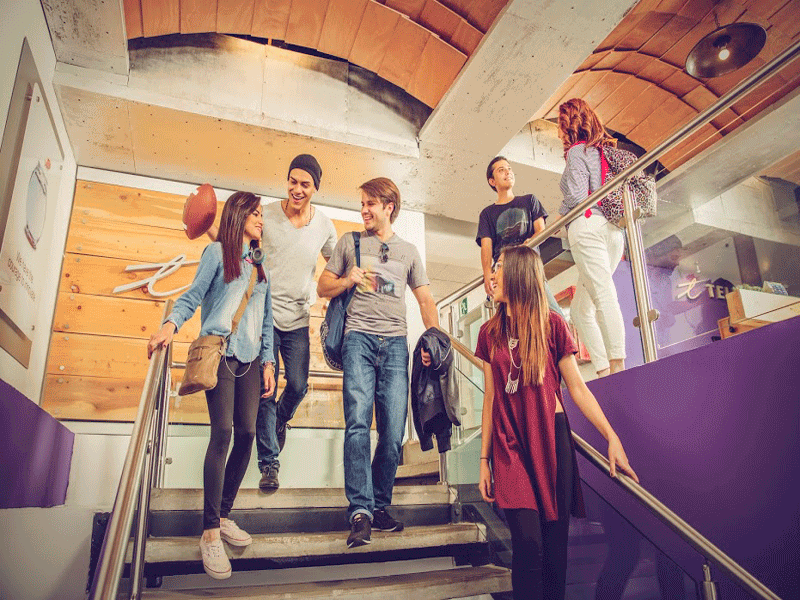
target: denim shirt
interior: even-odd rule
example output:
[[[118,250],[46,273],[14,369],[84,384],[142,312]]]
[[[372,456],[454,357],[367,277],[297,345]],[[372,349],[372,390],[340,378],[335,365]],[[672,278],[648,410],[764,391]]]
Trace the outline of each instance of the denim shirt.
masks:
[[[242,259],[240,277],[225,284],[221,243],[215,242],[208,245],[204,250],[192,284],[177,300],[172,311],[166,320],[175,324],[177,330],[192,317],[197,307],[201,304],[201,326],[200,335],[217,335],[228,337],[231,333],[232,320],[249,285],[254,265]],[[262,282],[257,282],[235,332],[228,340],[226,356],[233,357],[242,362],[251,362],[260,355],[262,363],[274,363],[273,346],[273,322],[269,280]]]

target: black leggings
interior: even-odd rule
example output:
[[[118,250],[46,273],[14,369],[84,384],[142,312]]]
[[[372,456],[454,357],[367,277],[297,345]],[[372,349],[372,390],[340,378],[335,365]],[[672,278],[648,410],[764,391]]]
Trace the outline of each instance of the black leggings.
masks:
[[[260,394],[260,362],[258,358],[249,363],[242,363],[232,357],[227,357],[220,361],[217,386],[211,390],[206,391],[206,396],[211,426],[209,443],[204,461],[204,505],[203,530],[218,528],[220,524],[220,517],[227,518],[249,463],[255,431],[255,426]],[[234,439],[232,451],[226,463],[232,433]]]
[[[556,496],[559,517],[557,521],[544,521],[536,509],[504,509],[512,540],[512,574],[513,596],[515,600],[564,600],[567,563],[567,548],[570,510],[573,494],[573,453],[564,413],[556,413],[555,424],[557,467]]]

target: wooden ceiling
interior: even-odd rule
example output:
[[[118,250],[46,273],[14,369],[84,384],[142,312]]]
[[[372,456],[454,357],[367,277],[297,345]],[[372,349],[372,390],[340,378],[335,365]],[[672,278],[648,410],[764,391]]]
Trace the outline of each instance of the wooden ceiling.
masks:
[[[800,38],[800,0],[726,0],[716,3],[712,0],[641,0],[626,16],[612,32],[536,113],[533,118],[556,118],[559,103],[574,97],[584,98],[596,111],[606,125],[647,150],[652,148],[667,135],[709,106],[738,83]],[[758,23],[768,31],[766,45],[755,59],[740,69],[722,77],[703,79],[692,78],[683,69],[687,55],[697,42],[716,28],[714,11],[720,25],[741,22]],[[684,142],[661,158],[661,164],[672,170],[700,152],[796,88],[800,82],[800,60],[795,62],[742,99]]]
[[[451,85],[469,57],[508,0],[151,0],[123,0],[128,39],[176,34],[215,32],[279,40],[341,58],[376,73],[431,107],[435,107]]]

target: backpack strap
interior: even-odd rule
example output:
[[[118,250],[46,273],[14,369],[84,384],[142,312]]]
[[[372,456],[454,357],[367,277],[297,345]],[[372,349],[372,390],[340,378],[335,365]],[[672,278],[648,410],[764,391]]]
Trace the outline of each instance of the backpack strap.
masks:
[[[361,231],[355,231],[351,232],[353,237],[356,262],[356,266],[360,267],[360,243]]]

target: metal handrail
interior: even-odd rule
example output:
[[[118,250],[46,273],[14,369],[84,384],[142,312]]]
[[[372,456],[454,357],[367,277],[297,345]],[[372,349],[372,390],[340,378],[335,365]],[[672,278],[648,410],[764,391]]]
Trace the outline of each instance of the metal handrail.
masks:
[[[795,59],[800,53],[800,41],[798,41],[744,80],[693,119],[672,134],[590,195],[561,218],[553,221],[540,232],[525,242],[527,246],[535,247],[593,206],[630,176],[634,175],[655,163],[663,154],[675,147],[718,115],[738,101],[755,87],[776,74]],[[480,286],[484,279],[479,277],[436,303],[437,309],[450,303]]]
[[[340,371],[329,371],[313,370],[309,370],[308,376],[311,377],[327,378],[336,379],[342,379],[344,374]],[[171,365],[172,368],[185,368],[187,363],[180,362],[172,362]]]
[[[159,384],[166,370],[166,349],[162,347],[155,350],[150,359],[136,418],[134,424],[113,508],[98,560],[95,575],[89,595],[90,600],[106,600],[117,597],[118,589],[123,567],[137,501],[137,492],[142,481],[149,431],[153,418]],[[173,301],[168,300],[165,305],[162,321],[167,318]]]
[[[770,600],[782,600],[735,561],[721,550],[634,480],[617,469],[616,482],[646,507],[659,519],[702,555],[716,564],[732,579],[750,593],[759,598]],[[610,465],[607,459],[592,446],[573,431],[572,435],[579,452],[597,467],[610,475]],[[463,345],[448,334],[454,349],[474,364],[482,365],[483,361],[478,358]],[[475,439],[480,433],[480,428],[468,440]]]

